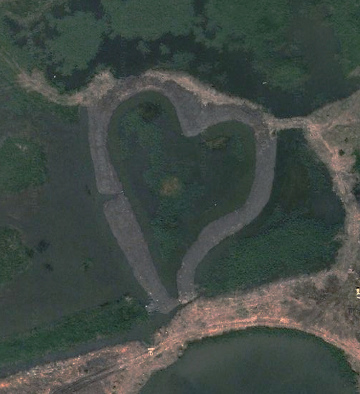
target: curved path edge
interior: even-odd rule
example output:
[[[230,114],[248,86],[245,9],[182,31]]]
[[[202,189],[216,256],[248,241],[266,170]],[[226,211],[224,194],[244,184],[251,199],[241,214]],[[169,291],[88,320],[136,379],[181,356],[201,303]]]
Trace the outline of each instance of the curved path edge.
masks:
[[[182,265],[177,274],[177,282],[180,302],[184,303],[188,302],[196,297],[195,276],[196,269],[208,252],[226,238],[238,232],[243,228],[254,220],[263,210],[270,198],[274,176],[274,171],[276,160],[276,139],[269,139],[266,141],[256,141],[256,159],[255,174],[252,186],[248,197],[245,203],[241,208],[222,217],[210,223],[203,229],[195,242],[186,253],[182,261]]]
[[[107,133],[112,114],[119,104],[144,91],[156,91],[168,98],[174,106],[184,135],[190,137],[201,133],[214,124],[231,120],[239,121],[252,127],[256,143],[256,163],[255,176],[250,194],[243,208],[230,213],[206,226],[185,256],[177,277],[179,299],[183,304],[196,297],[194,281],[196,268],[207,252],[228,236],[233,234],[252,221],[261,211],[270,197],[276,156],[276,137],[270,137],[270,132],[266,125],[262,108],[244,100],[223,100],[218,103],[211,102],[212,96],[205,102],[194,93],[181,86],[175,81],[165,79],[163,74],[155,74],[132,77],[116,82],[113,88],[93,105],[88,107],[89,127],[89,141],[95,172],[98,191],[103,194],[117,196],[105,205],[104,212],[119,246],[123,249],[138,281],[154,301],[153,307],[165,313],[167,313],[179,303],[169,297],[158,276],[143,235],[130,205],[123,193],[123,188],[111,162],[107,146]],[[125,219],[132,231],[123,231],[124,223]],[[127,216],[123,216],[126,211],[120,207],[126,206]],[[133,246],[137,242],[137,249]]]
[[[130,203],[126,197],[122,195],[118,195],[114,199],[107,201],[104,205],[104,212],[113,234],[132,268],[135,277],[139,283],[153,300],[153,303],[147,306],[148,311],[155,309],[163,313],[168,313],[178,305],[178,301],[170,297],[161,282],[153,262],[147,245],[143,238],[142,232],[131,207]]]

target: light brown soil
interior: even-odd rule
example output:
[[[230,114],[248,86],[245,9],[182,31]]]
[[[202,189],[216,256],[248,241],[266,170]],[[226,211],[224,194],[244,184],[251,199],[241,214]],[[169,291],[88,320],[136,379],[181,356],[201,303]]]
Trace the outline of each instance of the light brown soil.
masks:
[[[173,197],[178,195],[182,188],[182,185],[178,177],[174,176],[173,177],[167,178],[162,181],[160,191],[160,195],[169,197]]]
[[[347,99],[327,106],[305,118],[279,119],[265,113],[267,126],[274,132],[281,129],[299,127],[304,128],[308,141],[328,168],[333,179],[335,190],[343,202],[346,212],[345,230],[342,236],[343,245],[338,254],[337,262],[330,271],[271,284],[247,293],[239,293],[213,299],[198,299],[182,308],[167,327],[162,328],[154,337],[153,347],[150,351],[138,342],[132,342],[90,353],[82,357],[45,365],[12,376],[0,382],[1,393],[64,393],[68,392],[97,393],[135,393],[145,384],[151,374],[175,362],[189,341],[254,326],[261,326],[295,328],[318,336],[345,351],[354,370],[360,374],[360,344],[358,340],[360,331],[360,303],[355,296],[355,288],[358,278],[356,271],[360,268],[358,263],[360,224],[360,214],[359,207],[351,191],[357,177],[351,170],[353,159],[348,153],[340,157],[337,147],[324,137],[328,130],[344,124],[360,124],[357,116],[360,100],[360,91]],[[210,97],[214,100],[225,101],[224,95],[217,95],[210,89],[183,75],[167,74],[161,78],[176,78],[205,102]],[[85,104],[85,94],[81,92],[79,103]],[[355,272],[348,271],[349,267],[355,268]],[[93,368],[87,367],[97,360]],[[41,85],[36,88],[45,91]],[[335,281],[330,282],[330,274]]]

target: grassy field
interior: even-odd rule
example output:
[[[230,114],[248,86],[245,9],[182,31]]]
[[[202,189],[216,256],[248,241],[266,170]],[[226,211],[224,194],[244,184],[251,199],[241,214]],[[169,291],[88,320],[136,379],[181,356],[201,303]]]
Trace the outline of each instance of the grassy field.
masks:
[[[320,270],[328,267],[333,263],[339,244],[334,238],[343,225],[344,211],[339,200],[333,191],[330,177],[325,167],[309,149],[300,131],[291,130],[280,133],[278,144],[278,152],[273,190],[269,203],[257,219],[238,234],[226,240],[209,253],[199,267],[196,278],[199,284],[206,294],[212,295],[237,289],[245,289],[277,279]]]
[[[82,311],[63,318],[55,322],[51,325],[37,328],[23,335],[12,336],[0,340],[0,368],[21,362],[23,364],[35,359],[41,358],[48,354],[72,349],[77,345],[100,339],[105,337],[107,338],[127,332],[137,324],[148,319],[148,315],[144,307],[140,305],[134,300],[127,298],[122,299],[108,303],[98,307]]]
[[[252,131],[247,127],[239,123],[233,122],[224,123],[210,128],[200,136],[189,138],[183,136],[173,107],[167,99],[156,93],[145,93],[119,106],[112,119],[109,134],[109,147],[111,158],[144,231],[161,276],[176,295],[175,275],[185,251],[195,240],[201,229],[209,222],[241,206],[246,200],[253,180],[255,161],[255,143]]]
[[[26,189],[30,186],[41,186],[46,180],[46,158],[41,146],[35,142],[26,139],[18,138],[9,138],[5,140],[0,148],[0,193],[17,193]]]

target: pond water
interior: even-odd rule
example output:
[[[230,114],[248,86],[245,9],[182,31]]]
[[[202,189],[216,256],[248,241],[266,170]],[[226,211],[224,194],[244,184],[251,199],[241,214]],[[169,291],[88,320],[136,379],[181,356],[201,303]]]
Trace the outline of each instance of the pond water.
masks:
[[[180,360],[166,370],[155,373],[140,393],[145,394],[160,393],[191,394],[239,393],[246,394],[316,394],[320,393],[335,394],[345,394],[356,393],[355,382],[355,374],[351,369],[342,352],[318,338],[293,330],[258,328],[253,328],[242,332],[229,334],[219,337],[207,339],[190,345]]]

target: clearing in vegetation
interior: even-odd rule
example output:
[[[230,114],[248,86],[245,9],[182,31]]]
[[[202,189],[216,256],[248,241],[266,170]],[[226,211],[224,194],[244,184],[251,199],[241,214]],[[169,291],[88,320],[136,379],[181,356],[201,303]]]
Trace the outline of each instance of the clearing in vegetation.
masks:
[[[7,138],[0,147],[0,194],[21,192],[31,186],[39,186],[46,181],[46,156],[41,146],[37,143],[27,139],[19,138]]]
[[[175,293],[175,274],[180,265],[181,258],[205,225],[216,219],[241,207],[246,200],[254,178],[255,158],[255,142],[252,129],[238,122],[227,122],[211,127],[199,136],[188,138],[183,135],[173,106],[164,96],[152,92],[138,95],[118,107],[110,123],[108,145],[112,161],[143,230],[160,275],[166,285],[171,287]]]
[[[277,161],[272,195],[268,204],[261,215],[239,233],[224,241],[210,252],[200,264],[196,280],[209,296],[238,289],[247,289],[280,278],[319,271],[330,266],[334,261],[339,242],[334,240],[344,221],[344,211],[340,201],[332,190],[331,179],[326,168],[309,148],[301,132],[294,130],[281,132],[278,138]]]

